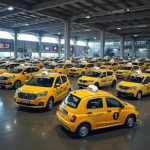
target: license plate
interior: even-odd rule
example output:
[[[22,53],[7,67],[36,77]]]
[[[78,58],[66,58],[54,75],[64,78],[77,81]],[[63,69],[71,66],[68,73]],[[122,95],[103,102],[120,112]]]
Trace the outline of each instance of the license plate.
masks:
[[[126,91],[121,89],[120,92],[124,92],[125,94]]]
[[[60,110],[63,115],[67,115],[68,114],[67,111],[62,108]]]
[[[0,80],[0,83],[6,83],[4,81]]]
[[[30,104],[30,101],[26,100],[21,100],[21,103],[28,104]]]

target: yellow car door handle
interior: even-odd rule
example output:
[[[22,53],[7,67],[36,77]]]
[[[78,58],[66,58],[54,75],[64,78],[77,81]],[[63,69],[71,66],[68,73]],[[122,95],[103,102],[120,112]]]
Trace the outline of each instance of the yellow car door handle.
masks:
[[[110,110],[106,111],[109,113],[112,111]]]
[[[86,113],[89,115],[90,115],[93,113],[91,112]]]

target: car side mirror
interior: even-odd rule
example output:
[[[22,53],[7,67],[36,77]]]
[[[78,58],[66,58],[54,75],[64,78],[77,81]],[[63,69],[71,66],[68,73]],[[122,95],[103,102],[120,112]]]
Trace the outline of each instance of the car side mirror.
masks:
[[[122,104],[120,104],[120,108],[123,109],[124,107],[124,105]]]
[[[56,88],[61,86],[59,85],[61,84],[56,84],[55,86]]]

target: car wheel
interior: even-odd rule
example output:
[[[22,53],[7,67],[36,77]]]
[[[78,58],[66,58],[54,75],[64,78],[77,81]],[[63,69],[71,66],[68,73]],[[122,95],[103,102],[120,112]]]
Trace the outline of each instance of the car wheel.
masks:
[[[125,125],[128,129],[129,128],[133,127],[135,123],[135,119],[134,115],[129,115],[126,119]]]
[[[84,89],[81,87],[79,87],[79,89]]]
[[[139,100],[140,100],[142,96],[142,92],[140,91],[139,91],[136,96],[136,99]]]
[[[82,72],[81,76],[85,76],[85,74],[86,73]]]
[[[46,109],[49,111],[51,111],[53,107],[54,102],[53,98],[49,98],[49,99],[47,103]]]
[[[94,85],[99,89],[99,83],[95,83]]]
[[[76,133],[78,137],[83,138],[87,136],[88,136],[88,135],[90,131],[90,126],[86,123],[84,123],[80,125],[79,126],[76,132]]]
[[[111,87],[115,87],[116,85],[116,81],[114,79],[111,85]]]
[[[18,79],[16,82],[15,80],[14,87],[16,89],[17,89],[21,87],[21,83]]]

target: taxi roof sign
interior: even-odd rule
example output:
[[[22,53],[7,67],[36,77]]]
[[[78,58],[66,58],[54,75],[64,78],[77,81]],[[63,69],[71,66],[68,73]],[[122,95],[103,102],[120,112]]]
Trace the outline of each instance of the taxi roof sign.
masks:
[[[94,67],[93,70],[100,70],[100,67]]]
[[[89,85],[87,88],[87,90],[97,93],[95,92],[98,92],[98,87],[94,85]]]
[[[142,71],[141,70],[137,70],[136,73],[137,75],[142,74]]]
[[[44,76],[50,75],[49,74],[49,72],[48,71],[44,71],[40,74]]]

